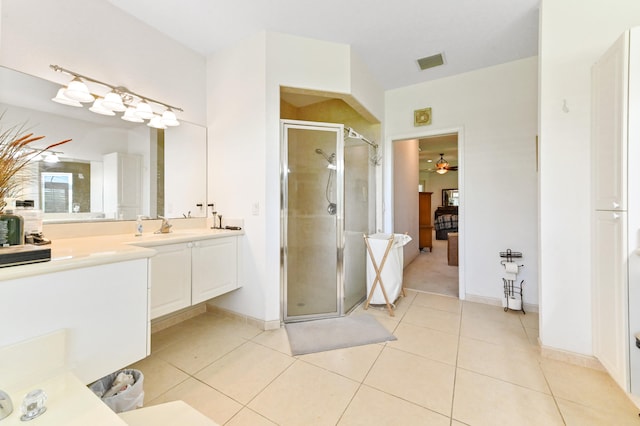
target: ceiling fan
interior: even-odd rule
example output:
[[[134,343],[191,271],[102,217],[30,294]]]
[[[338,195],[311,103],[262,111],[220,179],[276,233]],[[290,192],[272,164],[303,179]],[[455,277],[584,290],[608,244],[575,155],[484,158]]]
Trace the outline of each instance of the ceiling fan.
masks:
[[[448,172],[449,171],[456,171],[458,170],[458,166],[451,166],[443,157],[444,153],[440,153],[440,159],[435,163],[436,168],[434,169],[420,170],[422,171],[435,172],[439,174],[444,174]]]

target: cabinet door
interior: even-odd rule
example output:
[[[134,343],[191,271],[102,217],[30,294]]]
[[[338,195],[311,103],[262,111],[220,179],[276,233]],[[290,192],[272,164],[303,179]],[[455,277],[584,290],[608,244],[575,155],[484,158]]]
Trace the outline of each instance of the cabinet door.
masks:
[[[238,237],[227,237],[195,242],[192,251],[192,304],[199,303],[238,288]]]
[[[596,212],[593,254],[593,284],[592,293],[594,354],[620,386],[625,390],[629,390],[628,327],[626,253],[627,239],[626,212],[602,212]],[[570,298],[566,301],[570,305]]]
[[[627,210],[626,192],[627,160],[628,60],[629,38],[626,32],[605,54],[592,68],[592,151],[595,210]]]
[[[151,309],[150,313],[151,319],[164,315],[189,306],[191,302],[191,249],[190,244],[176,244],[154,247],[157,252],[155,256],[149,259],[149,279],[151,291]]]

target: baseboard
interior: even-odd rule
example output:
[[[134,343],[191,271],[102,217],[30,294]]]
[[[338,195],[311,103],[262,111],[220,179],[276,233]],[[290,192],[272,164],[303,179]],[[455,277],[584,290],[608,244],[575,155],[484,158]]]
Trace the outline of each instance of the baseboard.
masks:
[[[202,314],[208,310],[204,302],[178,311],[152,320],[151,323],[151,334],[155,333],[187,320]]]
[[[585,355],[549,347],[542,345],[538,339],[541,351],[541,355],[546,358],[556,360],[583,367],[606,372],[606,370],[597,358],[593,356]]]
[[[207,302],[206,307],[207,312],[214,312],[245,323],[256,327],[260,329],[265,331],[270,330],[275,330],[280,328],[281,324],[279,320],[266,321],[258,319],[248,316],[240,314],[236,312],[224,309]]]
[[[497,298],[482,296],[475,295],[467,293],[466,292],[464,300],[471,302],[480,303],[502,307],[502,298]],[[532,312],[539,313],[539,305],[535,304],[528,303],[524,302],[524,308],[525,312]]]

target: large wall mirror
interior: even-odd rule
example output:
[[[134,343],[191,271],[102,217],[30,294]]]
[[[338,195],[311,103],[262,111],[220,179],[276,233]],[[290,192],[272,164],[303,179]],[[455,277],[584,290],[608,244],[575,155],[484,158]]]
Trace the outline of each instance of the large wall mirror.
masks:
[[[46,155],[31,162],[21,175],[22,191],[18,198],[34,200],[36,208],[43,210],[45,222],[63,222],[117,220],[133,220],[138,214],[151,219],[160,216],[174,218],[206,216],[206,127],[181,121],[181,126],[160,130],[149,127],[144,123],[131,123],[120,119],[120,115],[104,116],[90,112],[87,105],[82,108],[61,105],[51,101],[60,86],[49,81],[0,66],[0,131],[23,124],[29,133],[45,136],[44,140],[33,144],[33,148],[41,148],[58,141],[71,138],[72,142],[53,148],[59,160],[55,163]]]
[[[453,188],[449,189],[442,189],[442,206],[459,206],[459,193],[457,188]]]

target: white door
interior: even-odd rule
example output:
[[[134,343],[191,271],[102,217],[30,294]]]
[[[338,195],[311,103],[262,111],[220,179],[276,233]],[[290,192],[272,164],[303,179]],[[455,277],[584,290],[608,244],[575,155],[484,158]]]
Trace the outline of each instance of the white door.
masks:
[[[627,32],[602,57],[594,66],[592,70],[592,119],[594,199],[596,210],[627,210],[627,121],[628,79],[628,60],[629,38]]]
[[[628,296],[627,273],[627,212],[597,211],[595,219],[595,231],[593,245],[593,284],[592,293],[594,354],[618,384],[625,390],[629,390],[628,310],[627,305]],[[571,304],[569,298],[566,303]]]

